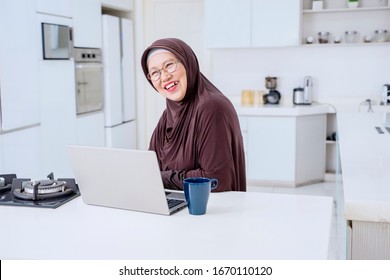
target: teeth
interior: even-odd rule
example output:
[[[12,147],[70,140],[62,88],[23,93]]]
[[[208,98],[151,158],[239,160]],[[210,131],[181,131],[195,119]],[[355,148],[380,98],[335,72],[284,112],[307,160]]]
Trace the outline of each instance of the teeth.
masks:
[[[178,82],[173,82],[169,84],[164,88],[169,89],[174,86],[178,84]]]

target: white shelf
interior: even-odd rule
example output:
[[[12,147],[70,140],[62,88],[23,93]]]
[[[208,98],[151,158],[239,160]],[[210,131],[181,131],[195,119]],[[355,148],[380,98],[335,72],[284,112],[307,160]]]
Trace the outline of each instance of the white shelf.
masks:
[[[310,47],[330,47],[334,46],[339,47],[347,47],[359,46],[363,47],[386,46],[390,45],[390,40],[388,37],[386,42],[375,42],[375,30],[382,29],[390,30],[390,6],[382,6],[380,7],[344,8],[315,10],[307,9],[302,10],[301,42],[301,46]],[[354,30],[358,32],[356,40],[356,43],[345,43],[345,32],[349,30]],[[329,43],[321,44],[318,41],[318,32],[330,32]],[[315,39],[312,44],[306,44],[306,37],[311,36]],[[364,36],[372,36],[372,42],[364,43]],[[333,40],[335,36],[341,37],[341,43],[334,43]],[[363,18],[367,20],[362,21]]]
[[[361,46],[383,46],[390,45],[390,42],[386,42],[380,43],[376,42],[362,43],[363,42],[357,43],[346,43],[340,42],[342,43],[335,43],[332,42],[328,43],[311,43],[313,44],[302,43],[302,45],[300,46],[312,48],[319,47],[326,47],[324,48],[331,46],[338,47],[342,47]]]
[[[344,12],[342,13],[349,12],[358,12],[371,11],[375,11],[390,10],[390,7],[388,6],[384,6],[380,7],[368,7],[364,8],[364,7],[353,8],[349,8],[331,9],[326,9],[318,10],[306,9],[301,12],[305,14],[316,13],[335,13]]]

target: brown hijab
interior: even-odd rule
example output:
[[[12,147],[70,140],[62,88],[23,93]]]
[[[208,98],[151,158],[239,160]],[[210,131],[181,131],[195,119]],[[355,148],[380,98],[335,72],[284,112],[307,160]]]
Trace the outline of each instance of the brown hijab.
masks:
[[[186,69],[187,77],[187,91],[183,101],[177,102],[166,99],[166,107],[152,135],[149,149],[155,151],[157,155],[163,180],[165,187],[175,189],[183,189],[182,179],[189,177],[199,177],[216,178],[220,181],[216,191],[246,191],[245,161],[242,136],[237,115],[235,110],[229,99],[225,96],[201,73],[196,55],[187,44],[176,38],[159,39],[145,50],[141,59],[141,64],[146,77],[148,73],[147,60],[149,52],[154,49],[165,49],[174,54]],[[153,86],[152,81],[148,82]]]

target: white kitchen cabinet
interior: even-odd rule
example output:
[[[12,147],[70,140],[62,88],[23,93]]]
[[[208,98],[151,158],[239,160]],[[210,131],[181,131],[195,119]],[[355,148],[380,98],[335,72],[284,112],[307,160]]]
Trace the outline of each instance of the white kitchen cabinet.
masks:
[[[102,48],[101,21],[101,5],[99,0],[73,0],[73,41],[75,47],[98,48]]]
[[[102,6],[105,7],[118,10],[126,11],[130,11],[134,9],[134,0],[100,0]]]
[[[35,24],[35,2],[30,0],[9,0],[0,2],[0,36],[1,40],[0,49],[0,94],[1,114],[2,125],[1,129],[6,130],[11,130],[36,124],[40,122],[39,102],[38,65],[38,58],[37,41],[41,40]]]
[[[248,184],[253,185],[294,187],[315,182],[323,181],[325,173],[325,152],[326,114],[317,114],[315,115],[289,116],[247,116],[247,145],[246,149],[247,161],[247,176]]]
[[[0,132],[0,172],[1,174],[4,173],[4,163],[3,165],[4,160],[4,156],[3,149],[4,149],[3,146],[2,135]]]
[[[252,47],[267,47],[290,46],[295,46],[300,44],[300,15],[301,5],[300,0],[252,0],[252,20],[251,24],[252,34],[252,41],[251,43]]]
[[[60,16],[72,18],[72,0],[54,0],[56,1],[50,0],[36,0],[36,12],[47,14]],[[84,2],[85,0],[81,1],[79,2]],[[29,2],[35,2],[33,1],[29,0],[31,1]]]
[[[2,134],[0,142],[1,158],[0,169],[0,173],[15,173],[19,177],[38,179],[44,178],[48,174],[42,174],[41,147],[40,143],[41,135],[41,130],[40,126],[35,126],[29,128]]]
[[[205,30],[206,46],[210,48],[237,47],[249,47],[251,44],[251,4],[252,0],[243,0],[239,1],[235,0],[227,0],[223,1],[219,0],[205,0],[204,4],[205,6]]]
[[[76,125],[76,97],[75,72],[74,60],[44,60],[40,62],[40,88],[42,104],[41,105],[41,111],[42,119],[41,123],[42,139],[42,147],[43,169],[46,172],[54,172],[55,176],[64,177],[71,175],[71,167],[65,146],[68,144],[77,144]]]
[[[76,136],[77,134],[76,143],[79,145],[103,147],[105,146],[105,140],[104,117],[104,111],[96,112],[86,114],[82,114],[77,116],[76,123]]]
[[[242,1],[232,0],[225,1],[219,0],[205,0],[205,16],[206,46],[210,48],[262,47],[270,47],[298,45],[300,40],[300,18],[301,4],[300,0],[276,0],[272,1],[256,0],[246,0]]]

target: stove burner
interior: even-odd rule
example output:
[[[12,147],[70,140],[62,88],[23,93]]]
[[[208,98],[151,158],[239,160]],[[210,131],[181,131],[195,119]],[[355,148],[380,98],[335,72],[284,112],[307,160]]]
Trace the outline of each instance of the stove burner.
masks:
[[[55,180],[52,173],[44,180],[33,181],[29,178],[17,178],[16,174],[0,174],[0,205],[37,207],[44,208],[56,208],[80,195],[75,179],[71,178],[60,178]]]
[[[33,200],[40,200],[50,198],[55,198],[65,196],[71,193],[74,193],[72,189],[68,188],[65,181],[51,180],[39,180],[37,181],[28,181],[22,182],[21,188],[15,188],[13,192],[14,196],[20,199]]]

